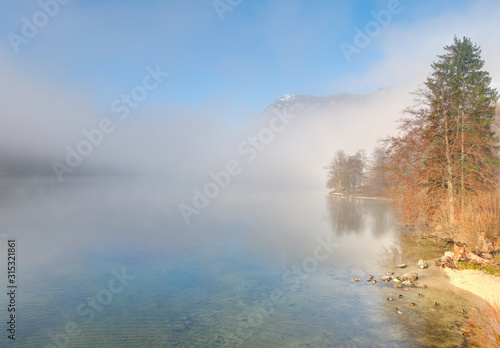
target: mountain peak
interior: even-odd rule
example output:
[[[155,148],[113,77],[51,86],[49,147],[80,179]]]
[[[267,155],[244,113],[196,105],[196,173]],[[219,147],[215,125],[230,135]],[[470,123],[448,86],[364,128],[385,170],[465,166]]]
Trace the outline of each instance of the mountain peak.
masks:
[[[278,99],[266,108],[265,112],[285,112],[291,114],[299,113],[300,112],[311,109],[323,109],[332,107],[338,103],[346,102],[363,96],[345,93],[322,97],[306,95],[285,94]]]
[[[282,96],[279,100],[280,101],[290,101],[294,99],[295,97],[295,95],[293,94],[286,94]]]

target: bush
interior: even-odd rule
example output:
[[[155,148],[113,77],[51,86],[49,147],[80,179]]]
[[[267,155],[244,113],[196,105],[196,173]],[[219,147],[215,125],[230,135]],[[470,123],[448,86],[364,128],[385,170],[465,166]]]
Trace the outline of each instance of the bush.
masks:
[[[471,317],[468,323],[468,327],[470,332],[469,337],[469,342],[472,346],[484,348],[491,348],[500,347],[500,308],[496,305],[489,305],[484,308],[482,312],[478,312]]]
[[[458,215],[455,231],[455,239],[462,241],[473,247],[477,244],[479,232],[485,232],[490,240],[500,240],[500,188],[494,191],[488,192],[481,192],[464,198],[463,208]]]

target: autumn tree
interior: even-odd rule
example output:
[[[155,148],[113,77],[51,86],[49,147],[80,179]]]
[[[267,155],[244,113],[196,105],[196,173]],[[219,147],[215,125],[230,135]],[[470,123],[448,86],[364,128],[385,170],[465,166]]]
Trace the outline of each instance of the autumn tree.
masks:
[[[326,167],[327,171],[327,187],[336,191],[347,194],[351,193],[362,184],[364,176],[364,170],[366,163],[365,155],[363,150],[358,151],[355,155],[348,155],[342,150],[338,150],[336,153],[329,166]]]
[[[367,167],[367,183],[372,187],[372,191],[377,194],[387,187],[387,181],[385,169],[386,165],[386,150],[381,146],[376,146],[373,150],[370,156],[369,161]]]
[[[489,73],[483,70],[484,62],[480,57],[481,49],[465,37],[460,40],[455,37],[453,45],[445,46],[445,54],[438,56],[438,60],[431,65],[432,72],[425,82],[423,87],[415,92],[415,105],[405,110],[406,117],[400,120],[400,135],[386,139],[388,179],[391,189],[390,194],[405,220],[413,223],[419,220],[444,220],[453,226],[456,217],[463,205],[463,196],[491,189],[495,186],[495,171],[498,166],[498,158],[495,154],[497,139],[492,129],[498,97],[496,90],[490,87],[491,79]]]

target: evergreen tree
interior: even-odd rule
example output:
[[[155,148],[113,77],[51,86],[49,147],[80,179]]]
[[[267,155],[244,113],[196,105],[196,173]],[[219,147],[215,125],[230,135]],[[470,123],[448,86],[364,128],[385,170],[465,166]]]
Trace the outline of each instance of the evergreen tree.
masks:
[[[408,117],[401,120],[401,136],[387,139],[389,176],[392,197],[406,220],[414,222],[420,218],[439,218],[437,213],[443,213],[447,221],[452,224],[461,208],[464,196],[468,194],[491,189],[495,186],[495,170],[498,166],[498,159],[495,154],[497,139],[492,129],[498,97],[496,90],[490,87],[491,79],[489,73],[483,70],[484,62],[480,57],[481,49],[465,37],[461,40],[455,37],[453,45],[445,46],[445,54],[438,56],[438,61],[431,65],[433,70],[421,89],[416,92],[416,106],[404,110]]]

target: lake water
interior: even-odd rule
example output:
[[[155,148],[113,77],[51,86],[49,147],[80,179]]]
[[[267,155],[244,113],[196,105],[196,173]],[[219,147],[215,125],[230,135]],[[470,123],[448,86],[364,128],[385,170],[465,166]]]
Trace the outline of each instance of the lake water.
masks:
[[[393,266],[403,262],[409,264],[408,271],[415,270],[419,258],[431,259],[440,255],[448,247],[423,240],[417,241],[399,228],[385,202],[331,197],[323,191],[279,191],[262,193],[254,190],[227,191],[219,196],[188,225],[184,223],[169,190],[146,180],[145,179],[72,179],[60,184],[50,179],[1,179],[0,184],[0,253],[1,319],[3,323],[0,346],[37,347],[325,347],[368,347],[465,347],[465,338],[456,332],[465,318],[459,311],[477,299],[450,287],[433,264],[428,270],[419,270],[420,282],[427,284],[428,289],[394,289],[391,284],[366,282],[370,273],[379,278],[387,272],[400,272]],[[6,263],[6,238],[17,240],[16,341],[7,339],[8,305]],[[438,302],[437,312],[428,311],[434,301]],[[396,306],[404,313],[396,314]]]

